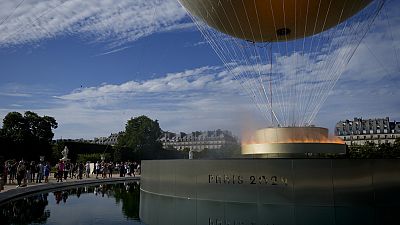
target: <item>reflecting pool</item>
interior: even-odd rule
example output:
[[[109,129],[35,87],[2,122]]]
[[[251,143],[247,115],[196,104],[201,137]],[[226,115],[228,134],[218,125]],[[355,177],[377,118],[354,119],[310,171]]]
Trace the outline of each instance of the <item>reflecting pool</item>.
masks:
[[[63,224],[68,225],[72,224],[76,225],[80,224],[84,225],[91,224],[103,225],[104,224],[122,224],[145,225],[139,221],[139,182],[128,183],[106,184],[92,186],[82,186],[69,189],[53,191],[46,193],[41,193],[31,196],[18,199],[0,206],[0,224]]]

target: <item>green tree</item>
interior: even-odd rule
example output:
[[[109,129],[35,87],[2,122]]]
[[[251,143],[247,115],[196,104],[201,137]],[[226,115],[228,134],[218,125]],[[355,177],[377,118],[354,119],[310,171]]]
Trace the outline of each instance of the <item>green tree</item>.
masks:
[[[29,127],[26,120],[21,113],[17,112],[11,112],[7,114],[3,120],[2,135],[9,140],[10,140],[14,142],[22,142],[30,138],[29,135]]]
[[[51,142],[54,135],[52,129],[56,129],[58,125],[56,121],[53,117],[47,116],[42,117],[31,111],[26,111],[23,116],[20,112],[11,112],[7,114],[3,120],[3,126],[0,133],[2,137],[0,138],[1,144],[5,150],[4,155],[8,158],[12,157],[16,158],[33,159],[37,160],[40,155],[51,156]]]
[[[18,112],[11,112],[7,114],[3,120],[3,126],[2,131],[5,136],[13,141],[18,142],[34,141],[50,143],[54,135],[51,129],[55,129],[59,126],[56,121],[53,117],[46,116],[40,117],[35,112],[28,111],[23,115]]]
[[[162,150],[162,145],[158,138],[161,136],[162,131],[157,120],[153,120],[143,115],[138,117],[132,118],[128,120],[125,127],[125,131],[118,139],[118,148],[128,148],[132,151],[136,153],[139,158],[157,158],[158,153]]]

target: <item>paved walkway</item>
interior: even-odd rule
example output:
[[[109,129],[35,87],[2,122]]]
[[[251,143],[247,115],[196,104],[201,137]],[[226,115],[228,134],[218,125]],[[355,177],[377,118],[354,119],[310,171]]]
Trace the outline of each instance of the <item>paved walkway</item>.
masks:
[[[92,175],[90,178],[83,178],[82,180],[74,179],[68,179],[62,182],[57,182],[53,176],[49,178],[49,182],[47,183],[41,182],[43,183],[28,183],[26,187],[17,187],[17,184],[6,184],[4,188],[0,193],[0,204],[4,203],[12,199],[25,195],[43,191],[48,190],[56,189],[80,185],[94,184],[101,183],[105,183],[121,181],[127,181],[140,180],[140,175],[133,176],[119,177],[119,174],[114,174],[112,178],[100,178],[96,179],[96,177]]]

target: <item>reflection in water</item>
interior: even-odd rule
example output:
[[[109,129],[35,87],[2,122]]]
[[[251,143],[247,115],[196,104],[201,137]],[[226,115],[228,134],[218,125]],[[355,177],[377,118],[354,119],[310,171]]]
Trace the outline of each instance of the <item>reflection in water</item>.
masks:
[[[133,224],[143,224],[139,222],[139,182],[134,182],[130,183],[106,184],[94,186],[86,186],[78,187],[66,190],[59,190],[52,193],[39,194],[34,196],[27,197],[10,202],[0,206],[0,224],[30,224],[34,223],[43,224],[68,224],[73,221],[82,224],[90,223],[103,224],[110,224],[110,220],[116,224],[126,223]],[[64,215],[74,215],[72,219]]]
[[[45,223],[48,218],[49,218],[50,214],[49,210],[45,209],[48,204],[48,193],[44,194],[40,194],[35,196],[25,198],[15,201],[9,203],[1,206],[0,218],[1,224],[19,224],[40,223]]]

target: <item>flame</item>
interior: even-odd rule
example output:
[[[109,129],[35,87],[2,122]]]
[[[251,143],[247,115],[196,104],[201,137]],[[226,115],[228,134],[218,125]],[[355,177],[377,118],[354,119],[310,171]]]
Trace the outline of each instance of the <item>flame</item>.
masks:
[[[284,141],[270,142],[257,142],[253,140],[243,141],[242,140],[242,145],[261,144],[276,144],[295,143],[324,143],[329,144],[345,144],[345,142],[341,139],[337,137],[328,137],[330,138],[316,139],[288,139]]]

